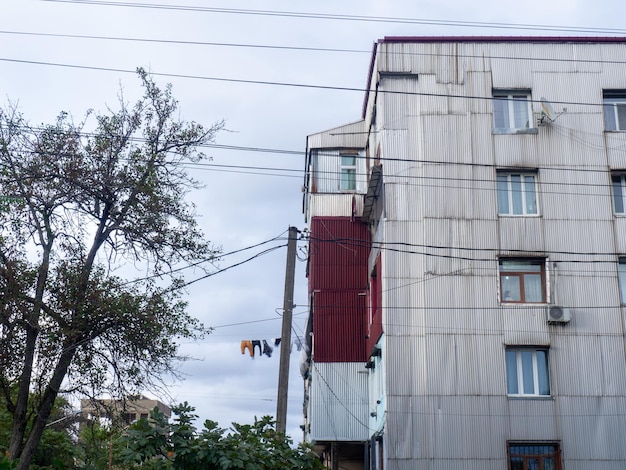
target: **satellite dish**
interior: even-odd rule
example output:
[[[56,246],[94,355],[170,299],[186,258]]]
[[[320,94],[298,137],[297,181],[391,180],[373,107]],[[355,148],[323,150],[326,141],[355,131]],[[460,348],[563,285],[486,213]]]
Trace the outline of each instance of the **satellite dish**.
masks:
[[[544,118],[551,122],[553,122],[558,116],[555,112],[551,104],[546,98],[542,97],[541,98],[542,114],[541,118],[541,122],[544,122]]]

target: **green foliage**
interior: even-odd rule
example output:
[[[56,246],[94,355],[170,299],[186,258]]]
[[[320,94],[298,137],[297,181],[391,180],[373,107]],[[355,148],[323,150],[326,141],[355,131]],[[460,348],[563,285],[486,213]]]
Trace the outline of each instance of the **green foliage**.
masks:
[[[197,416],[193,414],[194,408],[184,403],[172,409],[176,417],[171,424],[157,408],[152,411],[150,421],[142,420],[131,427],[122,437],[123,447],[121,458],[128,469],[157,470],[269,470],[286,469],[315,470],[323,468],[320,459],[305,445],[294,448],[290,439],[283,434],[276,432],[272,417],[257,418],[252,426],[234,423],[230,430],[219,428],[216,422],[209,420],[205,421],[203,430],[198,432],[192,423]]]
[[[59,397],[56,402],[51,416],[53,424],[45,428],[39,445],[33,457],[30,469],[35,470],[70,469],[75,468],[74,460],[77,455],[73,429],[75,422],[75,417],[69,404],[63,397]],[[14,468],[14,463],[9,462],[6,456],[8,449],[11,435],[12,423],[12,416],[6,409],[6,402],[0,397],[0,456],[0,470]]]
[[[209,127],[180,120],[177,101],[173,98],[170,85],[160,89],[144,70],[138,70],[145,94],[132,107],[120,97],[120,109],[102,114],[88,113],[85,122],[75,124],[69,114],[62,112],[54,123],[32,127],[15,108],[0,109],[0,191],[11,198],[0,203],[0,394],[6,397],[6,409],[12,416],[9,458],[19,459],[18,470],[28,469],[42,438],[59,390],[65,388],[91,396],[108,395],[119,398],[159,384],[161,374],[176,373],[177,340],[197,338],[206,332],[202,325],[187,313],[181,294],[183,282],[178,268],[192,264],[202,270],[203,262],[216,260],[217,250],[207,241],[198,226],[194,206],[185,199],[190,190],[201,187],[188,173],[188,166],[204,158],[197,147],[212,141],[224,124],[219,122]],[[134,279],[120,276],[120,268],[136,268]]]

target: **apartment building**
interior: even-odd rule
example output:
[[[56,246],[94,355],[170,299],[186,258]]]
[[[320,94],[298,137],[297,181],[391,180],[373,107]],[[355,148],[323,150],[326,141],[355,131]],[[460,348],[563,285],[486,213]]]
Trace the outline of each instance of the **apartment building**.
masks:
[[[404,470],[425,469],[569,470],[626,468],[626,175],[626,38],[590,37],[388,37],[375,42],[360,120],[307,137],[304,211],[310,234],[309,269],[311,354],[305,377],[305,435],[324,457],[329,468]]]

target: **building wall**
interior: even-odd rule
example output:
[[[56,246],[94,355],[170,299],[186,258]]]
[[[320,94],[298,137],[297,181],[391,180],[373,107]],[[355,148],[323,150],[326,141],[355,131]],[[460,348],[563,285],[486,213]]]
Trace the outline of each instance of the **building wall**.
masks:
[[[319,442],[340,442],[367,441],[371,433],[369,427],[368,400],[367,385],[368,375],[363,363],[349,362],[325,362],[323,363],[313,363],[311,371],[310,404],[309,416],[310,420],[310,439]]]
[[[387,469],[450,468],[502,469],[506,466],[508,440],[560,442],[564,468],[622,468],[626,463],[626,449],[615,436],[626,436],[626,361],[624,319],[617,282],[617,254],[625,252],[624,219],[612,215],[609,170],[626,168],[623,151],[626,135],[603,132],[602,88],[626,88],[623,63],[602,62],[626,56],[625,44],[528,43],[380,44],[373,80],[378,81],[377,128],[384,171],[386,218],[382,227],[385,244],[408,243],[404,250],[383,250],[382,279],[386,403],[385,442]],[[570,307],[573,319],[566,325],[546,324],[544,305],[502,305],[499,298],[498,255],[539,255],[547,257],[548,301]],[[519,135],[492,134],[492,88],[531,88],[533,100],[547,97],[557,109],[568,108],[555,122],[538,127],[535,133]],[[505,347],[520,346],[549,346],[551,398],[508,398],[506,388]],[[537,217],[498,217],[496,195],[496,168],[538,169],[540,211]],[[540,114],[540,103],[532,104],[536,119]],[[450,95],[487,98],[455,98]]]

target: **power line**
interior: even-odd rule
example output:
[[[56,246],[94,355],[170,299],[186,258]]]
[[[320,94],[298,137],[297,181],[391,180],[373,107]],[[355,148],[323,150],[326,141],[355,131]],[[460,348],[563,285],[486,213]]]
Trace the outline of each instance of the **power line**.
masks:
[[[311,52],[349,53],[372,55],[371,50],[297,46],[243,43],[234,43],[165,39],[144,38],[136,37],[107,36],[49,33],[22,31],[12,31],[2,30],[0,34],[40,37],[50,37],[70,39],[83,39],[160,44],[189,45],[200,46],[263,49],[288,51]],[[424,57],[481,59],[548,62],[561,63],[622,64],[626,64],[626,61],[619,60],[591,59],[575,58],[577,59],[515,56],[480,55],[458,53],[458,54],[400,51],[386,51],[385,55],[398,56],[407,56]]]
[[[485,100],[492,101],[497,98],[491,96],[461,95],[442,93],[418,92],[375,89],[356,87],[304,84],[306,83],[284,82],[216,77],[156,72],[151,71],[150,75],[171,78],[195,79],[199,80],[271,86],[277,86],[334,91],[347,91],[363,93],[372,93],[409,96],[418,96],[438,98],[451,98],[475,100]],[[4,58],[0,58],[0,61],[32,65],[50,66],[74,69],[136,74],[136,70],[71,64]],[[591,102],[567,101],[551,101],[552,104],[565,105],[572,105],[596,107],[602,107],[603,103]],[[524,102],[540,104],[541,100],[528,99]],[[58,1],[56,0],[40,0],[44,1]]]
[[[498,262],[498,259],[504,259],[512,257],[516,255],[527,257],[532,250],[508,249],[500,247],[496,248],[482,248],[442,245],[433,245],[404,242],[384,242],[368,241],[360,239],[340,237],[334,238],[325,238],[309,235],[309,240],[314,243],[329,243],[353,246],[357,248],[371,249],[370,248],[386,251],[407,254],[416,254],[435,257],[456,259],[465,261]],[[415,251],[409,248],[416,248],[453,251],[462,251],[492,253],[499,255],[499,258],[476,258],[426,252],[421,252]],[[550,250],[545,253],[551,255],[598,256],[612,257],[616,258],[624,255],[623,253],[611,252],[583,252]],[[617,260],[588,260],[568,259],[560,260],[550,258],[550,262],[565,263],[598,263],[615,264]],[[315,250],[314,245],[311,250]]]
[[[41,0],[46,2],[105,6],[126,7],[165,10],[233,14],[244,15],[312,19],[383,23],[408,24],[422,24],[444,26],[525,30],[550,31],[563,31],[583,33],[625,34],[626,30],[609,28],[527,24],[521,23],[483,22],[445,20],[412,18],[354,15],[288,11],[258,10],[190,6],[149,3],[117,2],[97,0]]]

